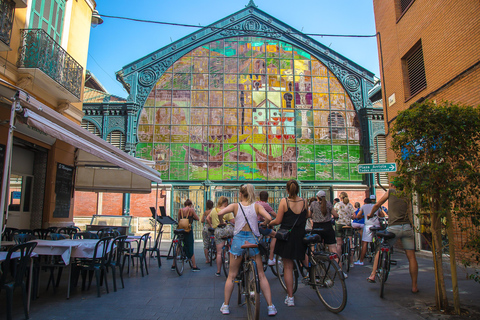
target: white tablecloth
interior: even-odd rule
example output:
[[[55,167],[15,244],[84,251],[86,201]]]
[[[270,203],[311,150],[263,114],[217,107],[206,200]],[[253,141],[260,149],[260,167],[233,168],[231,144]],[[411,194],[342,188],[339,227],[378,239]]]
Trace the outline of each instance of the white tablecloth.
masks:
[[[1,262],[5,261],[8,253],[7,251],[0,251],[0,262]],[[15,259],[20,257],[20,252],[13,252],[11,256],[11,259]],[[32,252],[31,257],[37,256],[37,254]]]
[[[40,255],[60,255],[65,264],[70,264],[70,258],[92,258],[94,253],[95,245],[100,240],[96,239],[66,239],[64,240],[59,240],[55,241],[51,240],[34,240],[32,241],[37,242],[37,246],[35,247],[34,252]],[[97,257],[101,256],[103,248],[99,246],[97,254]]]

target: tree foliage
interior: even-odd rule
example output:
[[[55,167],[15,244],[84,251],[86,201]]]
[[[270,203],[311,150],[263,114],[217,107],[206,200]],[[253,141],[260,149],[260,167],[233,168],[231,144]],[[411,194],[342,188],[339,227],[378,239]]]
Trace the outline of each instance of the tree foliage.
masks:
[[[425,101],[399,113],[394,124],[391,146],[396,155],[398,167],[398,179],[403,184],[405,192],[419,195],[419,204],[421,208],[429,213],[431,222],[433,255],[436,272],[437,288],[436,293],[437,305],[438,309],[445,309],[448,305],[443,277],[441,238],[442,221],[449,221],[447,228],[452,228],[452,214],[458,221],[467,219],[471,225],[478,226],[480,221],[478,214],[480,194],[480,108],[455,104],[447,102],[438,105],[430,101]],[[477,259],[480,255],[480,243],[474,241],[478,238],[473,231],[469,244],[474,252]]]

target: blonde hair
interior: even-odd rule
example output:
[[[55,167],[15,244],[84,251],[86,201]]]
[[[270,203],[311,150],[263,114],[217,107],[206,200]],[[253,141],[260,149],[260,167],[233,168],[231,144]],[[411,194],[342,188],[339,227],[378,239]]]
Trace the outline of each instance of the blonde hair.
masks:
[[[245,200],[250,204],[255,202],[255,198],[254,187],[252,184],[245,184],[240,186],[240,192]]]
[[[341,192],[339,196],[343,201],[344,204],[348,204],[349,202],[348,194],[345,192]]]
[[[218,199],[216,208],[219,208],[225,203],[229,204],[228,203],[228,198],[224,196],[222,196]]]

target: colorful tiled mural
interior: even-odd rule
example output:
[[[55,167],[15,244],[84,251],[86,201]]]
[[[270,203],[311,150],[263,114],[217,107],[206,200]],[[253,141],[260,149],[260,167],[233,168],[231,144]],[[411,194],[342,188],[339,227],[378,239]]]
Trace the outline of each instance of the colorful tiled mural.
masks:
[[[306,52],[287,43],[266,38],[236,37],[212,42],[197,48],[184,56],[165,72],[149,95],[139,119],[137,157],[155,161],[157,168],[165,181],[191,180],[287,180],[293,178],[301,180],[338,180],[359,181],[363,178],[355,171],[363,153],[360,146],[360,125],[353,104],[338,80],[321,62]]]

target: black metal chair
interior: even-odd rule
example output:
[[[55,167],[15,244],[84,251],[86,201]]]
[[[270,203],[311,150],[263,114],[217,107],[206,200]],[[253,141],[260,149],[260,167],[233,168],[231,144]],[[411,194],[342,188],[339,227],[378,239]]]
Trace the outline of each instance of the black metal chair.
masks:
[[[158,266],[160,269],[161,265],[160,248],[161,240],[163,233],[163,231],[159,231],[155,240],[154,245],[153,247],[147,248],[146,249],[147,255],[149,251],[150,253],[150,258],[152,258],[154,254],[155,254],[157,258]]]
[[[73,238],[73,235],[77,233],[77,229],[75,228],[69,227],[66,227],[58,229],[57,233],[61,234],[65,234],[68,235],[69,238]]]
[[[6,289],[7,318],[8,320],[12,319],[12,314],[13,294],[16,287],[22,287],[22,294],[25,316],[27,320],[29,318],[28,305],[28,299],[25,278],[26,272],[31,260],[31,255],[37,243],[33,242],[26,243],[17,245],[10,248],[7,254],[6,260],[1,264],[0,283],[0,289]],[[11,255],[15,252],[19,252],[21,257],[12,259]]]
[[[13,234],[15,235],[16,234],[27,234],[34,235],[33,230],[29,229],[18,229],[16,230],[15,230]]]
[[[5,241],[13,241],[13,236],[15,231],[19,229],[15,228],[6,227],[3,234],[2,235],[2,240]]]
[[[100,229],[97,234],[99,239],[101,239],[105,237],[117,237],[121,235],[119,231],[117,229],[110,227],[106,227]]]
[[[98,235],[94,233],[90,232],[79,232],[75,234],[74,235],[73,239],[98,239]]]
[[[48,235],[52,232],[48,229],[35,229],[33,230],[35,237],[36,235],[37,239],[47,240]]]
[[[144,276],[143,266],[145,265],[145,269],[148,276],[148,268],[146,262],[146,246],[150,233],[144,233],[146,234],[142,235],[138,242],[137,248],[136,252],[129,251],[125,252],[125,254],[123,259],[123,263],[125,263],[125,259],[131,259],[132,263],[132,266],[134,266],[134,258],[138,258],[137,259],[141,269],[142,277]],[[129,266],[128,268],[128,273],[129,271]]]
[[[50,269],[50,274],[46,290],[48,290],[51,283],[54,293],[56,292],[56,287],[58,287],[62,273],[63,268],[67,267],[63,261],[60,256],[49,256],[49,260],[41,265],[42,268]],[[51,240],[57,241],[60,240],[64,240],[68,238],[65,234],[52,233],[50,235]],[[54,272],[57,267],[58,269],[57,279],[55,282]]]
[[[124,288],[123,271],[124,268],[123,259],[125,245],[125,241],[127,238],[127,236],[118,236],[111,241],[111,245],[110,252],[109,261],[107,261],[107,271],[109,267],[112,271],[113,284],[115,293],[117,291],[116,282],[116,269],[119,268],[119,272],[122,285],[122,288]]]
[[[93,276],[94,272],[96,277],[97,290],[97,294],[100,298],[100,287],[104,279],[107,292],[108,294],[109,292],[107,280],[107,262],[110,258],[109,242],[114,238],[110,237],[106,237],[99,240],[95,246],[93,258],[91,259],[83,259],[77,262],[76,267],[82,274],[82,290],[85,290],[86,278],[87,271],[90,271],[88,290],[90,288]]]
[[[57,233],[57,230],[60,228],[56,227],[48,227],[47,229],[52,233]]]
[[[15,244],[21,244],[26,243],[32,240],[36,240],[37,238],[34,236],[30,234],[20,233],[22,234],[15,234],[14,237]]]

